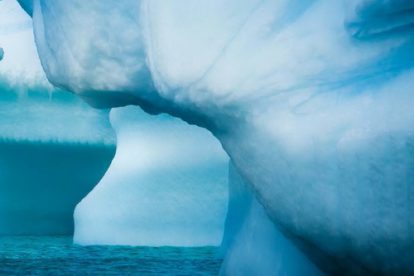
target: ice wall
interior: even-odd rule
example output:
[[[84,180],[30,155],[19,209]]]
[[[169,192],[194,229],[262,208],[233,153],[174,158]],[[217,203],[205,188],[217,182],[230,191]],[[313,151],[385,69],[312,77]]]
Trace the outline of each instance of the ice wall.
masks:
[[[95,189],[77,206],[75,214],[75,242],[82,244],[111,244],[157,246],[194,246],[219,245],[222,239],[225,218],[227,210],[228,194],[227,165],[228,159],[218,142],[207,131],[166,115],[149,116],[137,107],[130,106],[111,110],[111,122],[117,134],[117,152],[108,171]]]
[[[43,87],[28,87],[23,84],[17,87],[1,82],[0,87],[0,235],[46,235],[69,234],[73,233],[73,212],[76,205],[98,182],[107,169],[115,152],[115,142],[114,135],[108,121],[108,115],[104,112],[96,112],[67,92],[57,91],[49,91]]]
[[[69,89],[92,102],[105,106],[136,104],[151,112],[166,112],[207,128],[220,140],[242,177],[249,184],[274,224],[325,271],[332,273],[379,273],[410,274],[414,272],[413,169],[414,114],[412,89],[414,85],[413,17],[412,0],[298,1],[266,1],[250,0],[192,1],[130,0],[116,3],[107,1],[57,1],[35,0],[33,9],[36,43],[45,72],[52,83]]]

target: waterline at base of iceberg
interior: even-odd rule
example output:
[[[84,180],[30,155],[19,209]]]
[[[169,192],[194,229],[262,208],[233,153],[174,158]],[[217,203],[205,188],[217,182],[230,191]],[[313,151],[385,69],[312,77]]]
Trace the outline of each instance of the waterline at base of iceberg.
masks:
[[[0,274],[9,275],[39,275],[92,275],[122,274],[155,275],[217,275],[222,261],[218,256],[216,247],[198,247],[194,248],[176,247],[141,247],[119,246],[77,246],[72,243],[72,238],[68,236],[12,237],[0,237]]]

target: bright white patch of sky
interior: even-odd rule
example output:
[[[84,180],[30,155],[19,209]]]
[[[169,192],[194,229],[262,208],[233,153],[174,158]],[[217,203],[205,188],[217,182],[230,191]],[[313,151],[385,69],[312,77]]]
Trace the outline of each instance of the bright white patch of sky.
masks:
[[[24,12],[15,0],[4,0],[0,2],[0,47],[4,49],[4,57],[0,64],[0,79],[6,79],[14,83],[26,82],[31,83],[37,83],[42,82],[46,83],[46,81],[37,53],[34,41],[31,18]]]

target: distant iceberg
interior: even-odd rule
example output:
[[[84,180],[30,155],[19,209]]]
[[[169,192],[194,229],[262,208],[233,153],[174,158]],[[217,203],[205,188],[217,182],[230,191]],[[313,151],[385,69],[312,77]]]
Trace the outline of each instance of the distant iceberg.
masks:
[[[96,184],[105,173],[115,153],[115,139],[113,131],[110,127],[107,112],[94,110],[69,93],[40,86],[35,87],[22,83],[18,85],[12,85],[4,80],[0,80],[0,235],[70,235],[74,232],[73,217],[73,212],[76,205]]]

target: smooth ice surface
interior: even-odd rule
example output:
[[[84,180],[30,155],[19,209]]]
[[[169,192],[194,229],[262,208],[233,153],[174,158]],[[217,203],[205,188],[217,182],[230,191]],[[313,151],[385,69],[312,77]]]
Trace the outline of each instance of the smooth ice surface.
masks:
[[[234,244],[228,249],[221,273],[223,275],[290,275],[294,276],[309,275],[324,275],[317,267],[282,234],[279,231],[266,214],[264,209],[255,199],[251,206],[247,217],[240,232],[236,234]]]
[[[296,1],[220,0],[215,1],[179,0],[166,2],[161,0],[129,0],[121,2],[72,0],[62,1],[35,0],[33,7],[33,20],[37,47],[46,75],[53,84],[68,88],[91,101],[102,105],[137,104],[148,110],[166,112],[207,128],[219,139],[243,178],[250,185],[272,221],[324,270],[333,273],[414,273],[414,268],[414,185],[414,128],[414,98],[412,91],[414,84],[413,5],[411,0]]]
[[[229,187],[230,191],[229,208],[226,221],[225,235],[222,246],[225,252],[224,265],[222,266],[221,275],[319,275],[323,275],[320,271],[290,240],[285,237],[269,218],[265,210],[261,204],[257,202],[250,187],[245,183],[232,164],[229,165]]]
[[[108,171],[96,187],[77,207],[75,213],[75,229],[74,242],[81,244],[100,244],[162,246],[203,246],[220,245],[223,234],[224,222],[227,211],[228,193],[227,167],[228,159],[220,145],[207,131],[166,115],[150,116],[137,107],[132,106],[111,110],[111,122],[117,134],[117,149],[115,157]]]

